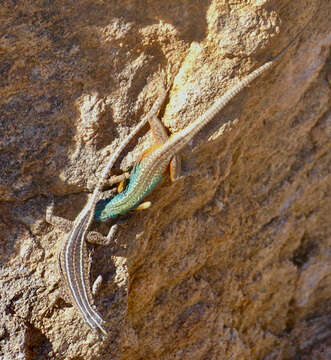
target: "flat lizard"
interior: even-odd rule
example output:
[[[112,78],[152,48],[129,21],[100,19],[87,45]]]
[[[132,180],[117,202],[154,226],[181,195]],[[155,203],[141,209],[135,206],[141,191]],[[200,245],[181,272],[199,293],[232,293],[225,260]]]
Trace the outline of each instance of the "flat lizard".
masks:
[[[185,128],[164,141],[164,134],[163,126],[159,119],[153,118],[149,123],[156,141],[156,145],[145,151],[141,156],[131,173],[129,183],[125,190],[112,198],[101,200],[96,204],[94,221],[105,221],[116,218],[117,216],[125,214],[132,209],[136,208],[146,196],[150,194],[163,179],[171,159],[205,126],[206,126],[221,109],[244,88],[260,75],[272,66],[278,59],[282,52],[274,59],[266,63],[245,77],[218,99],[215,102],[205,113]],[[179,178],[178,168],[170,167],[170,176],[173,181]]]
[[[74,304],[90,327],[94,330],[99,329],[102,333],[107,334],[108,332],[104,325],[104,321],[99,313],[92,306],[93,299],[90,288],[89,277],[89,262],[87,258],[86,244],[85,240],[90,242],[104,245],[110,242],[116,229],[116,225],[111,228],[107,237],[103,237],[100,233],[87,231],[93,219],[94,209],[95,205],[99,198],[101,189],[105,182],[108,174],[121,152],[132,139],[146,123],[149,118],[153,117],[163,103],[166,93],[166,91],[153,106],[149,112],[143,119],[125,139],[117,149],[113,155],[109,160],[93,193],[88,202],[76,218],[73,223],[69,221],[53,215],[53,211],[54,203],[47,208],[46,215],[46,221],[61,228],[68,233],[65,243],[59,254],[59,266],[61,277],[65,279],[66,285],[71,302]]]

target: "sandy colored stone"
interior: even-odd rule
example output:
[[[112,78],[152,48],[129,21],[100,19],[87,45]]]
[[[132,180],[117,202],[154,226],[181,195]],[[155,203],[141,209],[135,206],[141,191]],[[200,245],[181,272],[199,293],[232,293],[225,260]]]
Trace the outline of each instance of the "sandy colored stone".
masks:
[[[328,0],[256,1],[120,1],[6,0],[0,3],[0,312],[0,360],[25,359],[214,360],[325,360],[331,358],[331,265],[330,242],[331,187],[330,42],[331,5]],[[84,323],[76,309],[62,297],[61,280],[57,270],[57,251],[66,235],[45,222],[45,212],[52,192],[56,197],[56,214],[72,220],[83,207],[109,156],[157,99],[162,82],[173,83],[167,102],[159,115],[170,132],[177,132],[199,116],[220,96],[240,79],[281,51],[303,29],[302,33],[277,65],[239,94],[182,152],[185,177],[176,183],[165,181],[149,198],[153,206],[147,211],[133,212],[121,226],[117,239],[119,251],[89,245],[93,280],[101,273],[105,282],[94,300],[111,330],[110,338],[102,340]],[[147,126],[139,138],[129,146],[115,166],[113,176],[129,170],[137,157],[153,140]],[[93,229],[106,233],[110,224],[93,224]]]

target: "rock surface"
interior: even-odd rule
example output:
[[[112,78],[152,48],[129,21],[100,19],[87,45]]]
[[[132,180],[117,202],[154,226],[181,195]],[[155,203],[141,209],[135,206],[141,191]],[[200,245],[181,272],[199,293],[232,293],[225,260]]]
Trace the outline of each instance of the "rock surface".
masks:
[[[124,1],[6,0],[0,4],[0,274],[0,359],[131,359],[166,359],[325,360],[331,358],[331,266],[330,239],[331,187],[330,42],[331,5],[329,0],[255,1],[224,0]],[[165,78],[173,83],[168,100],[160,116],[171,133],[178,131],[200,115],[220,96],[241,78],[281,51],[303,29],[301,33],[278,64],[236,97],[182,152],[185,177],[176,183],[164,182],[150,197],[153,206],[148,210],[132,213],[121,227],[117,239],[119,251],[90,245],[92,260],[91,280],[101,273],[105,282],[94,301],[112,331],[109,339],[102,339],[89,329],[73,306],[60,298],[61,280],[57,270],[57,252],[66,234],[46,223],[45,212],[52,192],[56,197],[56,214],[73,220],[86,202],[109,155],[151,107]],[[129,170],[139,153],[153,141],[147,129],[130,145],[116,165],[112,175]],[[105,234],[110,224],[92,226]]]

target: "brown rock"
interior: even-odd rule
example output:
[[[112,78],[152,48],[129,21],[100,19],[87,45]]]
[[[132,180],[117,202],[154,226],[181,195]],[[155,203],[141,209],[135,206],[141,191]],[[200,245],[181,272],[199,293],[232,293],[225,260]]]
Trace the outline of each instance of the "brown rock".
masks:
[[[258,1],[97,1],[5,0],[0,5],[0,284],[0,359],[163,359],[327,360],[331,357],[330,161],[330,41],[331,4],[328,0]],[[45,209],[49,202],[48,193],[57,194],[56,213],[73,220],[86,202],[110,153],[149,109],[156,98],[165,72],[169,83],[174,79],[168,102],[161,112],[162,120],[172,133],[178,131],[200,115],[220,96],[241,78],[280,52],[304,28],[301,34],[278,64],[235,98],[183,152],[183,164],[188,176],[176,183],[165,182],[149,197],[153,205],[148,211],[131,213],[117,240],[122,250],[113,254],[108,248],[90,247],[92,258],[92,280],[101,272],[105,283],[94,301],[112,329],[110,338],[103,340],[90,330],[73,307],[58,297],[61,280],[57,271],[56,250],[65,234],[45,223]],[[136,157],[153,140],[148,132],[136,140],[116,165],[113,175],[129,169]],[[105,233],[110,226],[106,224],[94,228]]]

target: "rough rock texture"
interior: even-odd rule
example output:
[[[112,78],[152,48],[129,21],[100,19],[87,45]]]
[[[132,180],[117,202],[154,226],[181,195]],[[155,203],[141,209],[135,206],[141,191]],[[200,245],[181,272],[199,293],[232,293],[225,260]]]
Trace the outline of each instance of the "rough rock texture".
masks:
[[[0,359],[163,359],[327,360],[331,358],[330,163],[331,120],[330,111],[330,36],[331,5],[329,0],[208,0],[147,1],[83,0],[2,0],[0,4],[0,267]],[[50,201],[49,193],[56,195],[56,214],[74,220],[95,185],[108,156],[151,106],[165,77],[173,85],[166,105],[159,115],[172,133],[180,130],[205,111],[212,103],[238,80],[275,55],[303,30],[279,63],[240,94],[183,151],[183,165],[187,175],[176,183],[164,182],[150,197],[153,206],[148,210],[132,213],[121,227],[117,240],[120,250],[115,253],[106,248],[90,246],[92,261],[92,281],[101,272],[105,283],[94,300],[112,332],[107,340],[100,339],[83,321],[75,308],[60,298],[61,280],[57,271],[57,251],[65,234],[45,222],[45,210]],[[136,142],[132,144],[115,167],[113,175],[129,169],[137,156],[152,140],[147,128]],[[104,233],[110,228],[107,224],[93,227]]]

